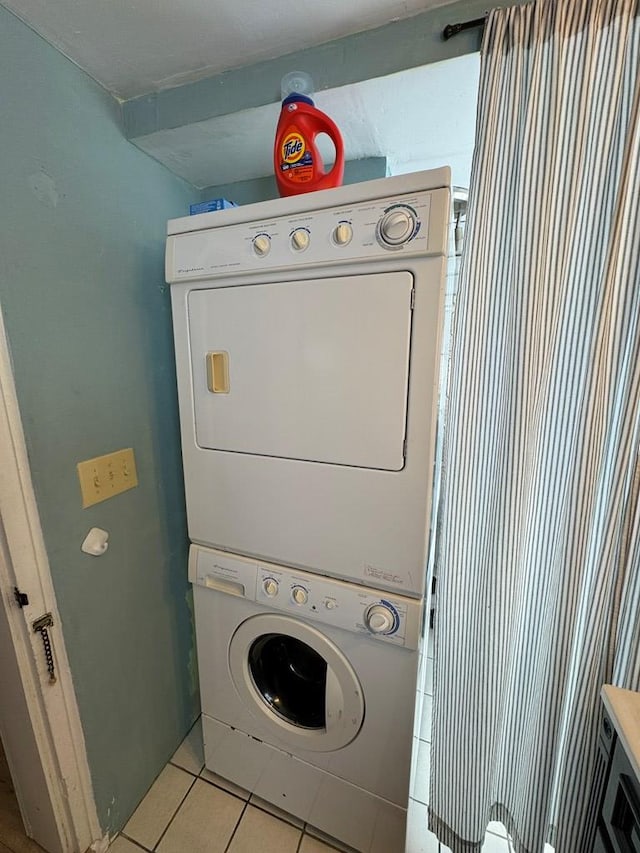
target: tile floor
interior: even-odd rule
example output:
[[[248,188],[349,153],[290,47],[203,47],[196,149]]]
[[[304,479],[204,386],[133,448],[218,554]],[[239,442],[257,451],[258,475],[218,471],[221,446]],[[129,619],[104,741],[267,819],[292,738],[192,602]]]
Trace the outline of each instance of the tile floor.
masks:
[[[110,849],[110,853],[141,853],[146,850],[164,853],[264,853],[329,853],[348,850],[334,840],[326,838],[309,826],[204,769],[201,726],[198,721],[171,759]],[[427,663],[420,737],[417,742],[419,769],[409,808],[406,853],[444,853],[448,851],[427,829],[427,813],[432,691],[432,658]],[[501,824],[492,823],[486,836],[483,853],[512,853],[505,829]]]
[[[163,853],[254,853],[329,853],[343,848],[332,846],[313,829],[301,821],[208,771],[204,767],[201,725],[198,721],[162,772],[119,836],[110,847],[110,853],[140,853],[145,850]]]

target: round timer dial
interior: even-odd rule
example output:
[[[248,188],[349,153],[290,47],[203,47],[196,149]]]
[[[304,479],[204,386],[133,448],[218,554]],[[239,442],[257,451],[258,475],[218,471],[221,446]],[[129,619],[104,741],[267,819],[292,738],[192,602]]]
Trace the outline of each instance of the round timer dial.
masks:
[[[389,248],[397,248],[407,243],[415,233],[417,226],[417,217],[415,211],[407,206],[396,206],[386,211],[378,223],[377,230],[377,237],[382,246]]]
[[[378,603],[369,607],[365,613],[364,622],[369,631],[374,634],[389,634],[396,630],[398,619],[394,609],[385,603]]]

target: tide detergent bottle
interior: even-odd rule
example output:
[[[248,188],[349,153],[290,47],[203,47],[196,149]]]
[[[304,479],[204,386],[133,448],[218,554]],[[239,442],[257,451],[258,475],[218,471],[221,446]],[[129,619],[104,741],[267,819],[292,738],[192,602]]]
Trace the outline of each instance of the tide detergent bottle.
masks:
[[[340,186],[344,176],[344,148],[341,135],[335,123],[324,113],[315,107],[314,102],[310,96],[313,92],[310,76],[303,72],[291,72],[282,79],[282,107],[276,133],[274,152],[274,170],[280,196],[287,196]],[[327,134],[334,143],[336,156],[333,167],[326,173],[315,139],[320,134]]]

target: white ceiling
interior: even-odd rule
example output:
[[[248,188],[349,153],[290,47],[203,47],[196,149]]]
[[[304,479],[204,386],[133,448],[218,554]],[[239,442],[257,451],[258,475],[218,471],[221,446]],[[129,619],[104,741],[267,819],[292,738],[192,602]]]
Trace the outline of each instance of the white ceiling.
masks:
[[[452,0],[277,0],[3,0],[4,5],[116,96],[126,99],[282,55],[417,14],[429,8],[445,5]]]

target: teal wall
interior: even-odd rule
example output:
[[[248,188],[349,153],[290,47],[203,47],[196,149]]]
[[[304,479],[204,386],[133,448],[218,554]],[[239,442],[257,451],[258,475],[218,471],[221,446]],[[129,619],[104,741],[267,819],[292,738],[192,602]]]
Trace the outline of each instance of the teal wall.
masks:
[[[119,127],[119,106],[93,81],[0,6],[0,87],[2,155],[0,159],[0,303],[5,316],[35,489],[83,725],[99,816],[104,830],[119,830],[197,715],[197,692],[186,566],[187,553],[168,288],[164,285],[163,254],[166,218],[185,215],[199,194],[126,141]],[[140,487],[83,511],[75,466],[80,460],[128,446],[135,449]],[[92,525],[110,532],[109,549],[100,559],[81,554],[80,545]]]
[[[271,175],[251,180],[246,180],[204,189],[201,193],[203,201],[222,197],[241,205],[273,199],[279,197],[274,175]],[[387,173],[387,162],[385,157],[373,157],[345,162],[344,185],[385,177]]]

